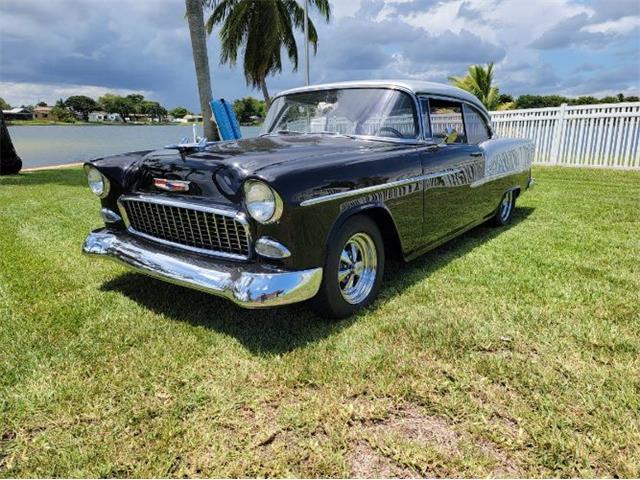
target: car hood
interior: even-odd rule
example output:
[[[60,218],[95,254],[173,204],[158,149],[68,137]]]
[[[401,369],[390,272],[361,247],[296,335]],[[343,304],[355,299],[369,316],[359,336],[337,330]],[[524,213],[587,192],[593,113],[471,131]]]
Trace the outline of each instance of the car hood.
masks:
[[[144,156],[139,165],[139,174],[134,190],[145,193],[162,193],[154,184],[155,178],[189,181],[189,192],[181,196],[198,196],[226,203],[232,203],[239,200],[242,181],[248,177],[258,177],[270,181],[278,177],[281,172],[296,169],[316,168],[321,165],[347,161],[373,150],[380,151],[408,148],[406,145],[391,142],[371,141],[331,135],[278,135],[215,143],[202,151],[191,153],[184,153],[171,149],[153,151]]]

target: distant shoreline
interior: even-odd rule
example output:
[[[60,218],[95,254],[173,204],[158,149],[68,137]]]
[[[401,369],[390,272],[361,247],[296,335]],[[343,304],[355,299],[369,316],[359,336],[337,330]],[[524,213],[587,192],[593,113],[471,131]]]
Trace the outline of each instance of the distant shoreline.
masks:
[[[161,122],[148,123],[120,122],[60,122],[52,121],[30,120],[20,120],[6,121],[7,126],[73,126],[71,127],[84,126],[92,127],[95,126],[189,126],[193,123]],[[196,123],[196,125],[202,125],[202,123]]]
[[[129,122],[75,122],[73,123],[65,122],[45,121],[37,120],[6,121],[7,127],[16,126],[29,126],[33,127],[44,126],[85,126],[89,127],[100,126],[192,126],[194,123],[201,128],[203,122],[190,122],[186,123],[170,122],[139,123]],[[261,127],[263,124],[240,124],[241,127]]]

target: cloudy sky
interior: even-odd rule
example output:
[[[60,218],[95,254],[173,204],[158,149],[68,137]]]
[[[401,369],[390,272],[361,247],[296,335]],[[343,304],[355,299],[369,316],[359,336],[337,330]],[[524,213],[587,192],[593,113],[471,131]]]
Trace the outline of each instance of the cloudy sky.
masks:
[[[414,78],[445,82],[448,75],[463,75],[469,64],[493,61],[497,64],[496,79],[502,92],[515,95],[556,93],[570,95],[640,94],[640,0],[332,0],[332,19],[328,25],[313,15],[319,34],[319,49],[311,64],[312,82],[378,78]],[[170,107],[184,105],[195,111],[198,102],[183,0],[0,0],[0,96],[13,105],[32,104],[80,93],[96,97],[108,91],[118,93],[139,92]],[[213,79],[214,95],[232,99],[249,94],[260,95],[246,87],[241,70],[220,65],[216,31],[208,43]],[[303,83],[302,69],[294,73],[288,65],[282,74],[267,80],[272,93]]]

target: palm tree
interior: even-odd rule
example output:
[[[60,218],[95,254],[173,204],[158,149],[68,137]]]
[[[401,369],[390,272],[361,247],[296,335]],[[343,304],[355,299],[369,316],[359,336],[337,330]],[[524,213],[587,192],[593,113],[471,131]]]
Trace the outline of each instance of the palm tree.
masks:
[[[243,48],[243,59],[244,73],[247,84],[262,91],[266,105],[269,106],[270,98],[266,83],[266,77],[282,70],[281,50],[284,48],[296,71],[298,66],[298,51],[293,29],[302,30],[304,25],[304,9],[294,0],[206,0],[213,8],[213,12],[205,24],[210,35],[215,25],[222,24],[220,38],[222,43],[221,64],[229,63],[232,67],[236,64],[239,50]],[[330,6],[328,0],[309,0],[310,5],[316,8],[328,23],[330,16]],[[318,38],[314,23],[309,19],[308,24],[309,41],[313,44],[315,54],[317,50]]]
[[[204,136],[211,140],[219,140],[217,130],[213,125],[210,103],[212,96],[211,81],[208,60],[206,41],[206,35],[204,23],[204,17],[202,0],[185,0],[186,4],[186,15],[189,27],[194,61],[200,102],[203,118]]]
[[[488,64],[486,69],[481,65],[473,65],[469,67],[467,75],[463,77],[458,77],[450,76],[448,80],[456,86],[473,94],[483,103],[488,110],[494,110],[499,103],[500,96],[498,87],[492,85],[493,81],[493,70],[494,64],[492,62]]]

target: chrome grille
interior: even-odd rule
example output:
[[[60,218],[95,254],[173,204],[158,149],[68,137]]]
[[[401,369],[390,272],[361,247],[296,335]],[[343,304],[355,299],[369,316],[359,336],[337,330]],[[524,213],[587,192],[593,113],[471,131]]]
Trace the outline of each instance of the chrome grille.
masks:
[[[248,258],[250,253],[250,244],[248,226],[237,219],[233,212],[225,213],[204,207],[197,208],[190,205],[179,206],[174,203],[159,201],[126,198],[119,201],[125,209],[129,228],[138,233],[163,241],[184,246],[205,253],[220,254],[224,256]]]

